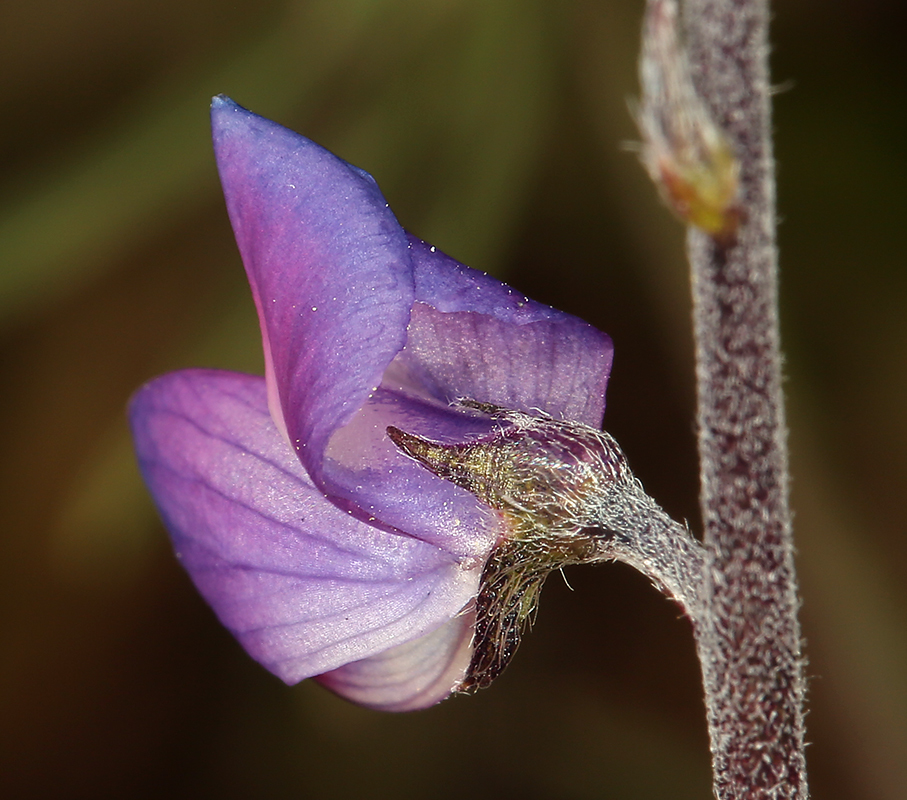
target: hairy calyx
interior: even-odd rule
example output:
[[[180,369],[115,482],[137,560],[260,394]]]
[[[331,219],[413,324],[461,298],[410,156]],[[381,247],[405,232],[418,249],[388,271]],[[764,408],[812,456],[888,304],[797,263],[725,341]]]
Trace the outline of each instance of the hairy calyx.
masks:
[[[486,687],[502,672],[517,649],[525,625],[533,619],[541,588],[549,573],[568,565],[620,560],[642,571],[695,620],[703,565],[702,548],[683,525],[675,522],[645,493],[616,441],[608,434],[579,423],[528,414],[466,400],[461,405],[501,421],[499,431],[478,441],[452,445],[435,443],[390,426],[386,433],[399,448],[437,475],[467,490],[505,517],[507,534],[492,552],[484,568],[476,606],[476,624],[473,658],[460,690]]]

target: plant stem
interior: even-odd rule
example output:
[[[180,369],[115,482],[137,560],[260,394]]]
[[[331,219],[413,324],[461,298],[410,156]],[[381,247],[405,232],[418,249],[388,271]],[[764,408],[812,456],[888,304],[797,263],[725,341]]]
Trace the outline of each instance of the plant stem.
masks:
[[[707,555],[703,602],[707,610],[695,629],[703,672],[717,798],[806,798],[803,710],[805,690],[788,494],[788,469],[778,333],[774,163],[771,149],[768,63],[768,9],[765,0],[684,0],[685,39],[695,93],[729,141],[739,166],[739,226],[733,241],[722,241],[691,226],[687,241],[692,273],[696,346],[701,497]]]

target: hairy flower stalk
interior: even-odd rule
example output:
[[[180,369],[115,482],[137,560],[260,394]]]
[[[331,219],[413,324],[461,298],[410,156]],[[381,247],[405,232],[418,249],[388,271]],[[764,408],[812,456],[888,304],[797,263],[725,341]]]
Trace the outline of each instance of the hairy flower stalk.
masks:
[[[648,153],[669,152],[668,162],[683,162],[683,147],[671,154],[671,137],[658,138],[658,130],[690,130],[689,121],[695,120],[693,139],[707,143],[695,179],[688,183],[696,197],[709,196],[708,187],[729,186],[727,175],[734,175],[735,195],[723,215],[731,225],[707,225],[693,214],[681,215],[688,224],[688,252],[692,270],[698,394],[698,424],[706,569],[700,620],[694,627],[702,669],[712,752],[715,794],[720,799],[807,798],[804,746],[803,702],[805,691],[788,495],[788,472],[778,333],[773,159],[771,147],[768,64],[768,10],[766,0],[684,0],[682,38],[675,0],[648,0],[641,65],[643,120],[658,120],[661,126],[642,125]],[[649,166],[663,195],[672,192]]]
[[[486,413],[502,424],[493,435],[474,442],[450,445],[438,444],[390,426],[387,433],[397,446],[437,475],[466,489],[504,516],[506,535],[496,546],[485,567],[477,600],[473,658],[460,690],[486,687],[506,666],[518,646],[521,634],[536,609],[539,591],[550,572],[566,566],[620,560],[640,570],[696,620],[703,569],[703,549],[684,526],[672,520],[644,491],[615,440],[608,434],[583,424],[465,401],[464,405]]]

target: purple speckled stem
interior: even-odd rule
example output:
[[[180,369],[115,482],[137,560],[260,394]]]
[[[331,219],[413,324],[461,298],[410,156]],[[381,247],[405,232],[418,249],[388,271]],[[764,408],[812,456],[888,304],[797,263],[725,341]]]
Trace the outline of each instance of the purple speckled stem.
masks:
[[[774,166],[771,146],[767,32],[769,15],[766,0],[683,0],[683,21],[694,86],[718,125],[728,135],[740,164],[742,220],[736,241],[726,246],[692,227],[687,238],[692,272],[697,368],[701,498],[707,554],[702,617],[696,624],[697,645],[703,671],[716,794],[719,799],[807,798],[804,753],[803,699],[805,690],[788,496],[788,465],[780,367],[777,303]]]

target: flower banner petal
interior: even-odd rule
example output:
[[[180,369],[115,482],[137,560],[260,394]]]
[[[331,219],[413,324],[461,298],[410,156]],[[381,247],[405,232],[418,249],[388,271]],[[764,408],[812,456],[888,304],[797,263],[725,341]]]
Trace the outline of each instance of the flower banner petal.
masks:
[[[424,400],[415,394],[382,386],[369,399],[351,423],[336,432],[328,448],[324,474],[335,502],[348,501],[347,507],[373,525],[376,520],[441,548],[459,558],[486,558],[504,532],[503,519],[472,494],[448,481],[441,480],[396,447],[385,432],[392,425],[433,441],[457,443],[486,436],[500,424],[482,415]]]
[[[328,501],[312,483],[275,426],[268,411],[265,382],[260,378],[219,371],[190,370],[171,374],[145,385],[132,400],[131,417],[140,466],[174,541],[175,550],[204,598],[252,656],[289,684],[367,658],[433,632],[460,613],[477,591],[482,564],[481,559],[457,559],[430,544],[365,524]],[[448,638],[439,635],[439,648],[449,650]]]
[[[416,297],[405,350],[397,360],[414,382],[427,387],[438,400],[449,401],[464,397],[528,412],[535,409],[600,428],[604,411],[605,393],[613,356],[613,346],[610,337],[580,319],[534,301],[488,275],[466,267],[425,242],[409,236],[415,273]]]
[[[223,96],[212,103],[212,123],[215,151],[228,210],[259,313],[265,349],[270,408],[278,427],[282,428],[317,484],[321,482],[322,455],[332,432],[354,416],[396,353],[403,347],[413,296],[412,267],[406,237],[373,179],[306,138],[246,110]]]

